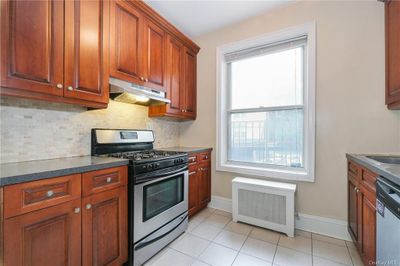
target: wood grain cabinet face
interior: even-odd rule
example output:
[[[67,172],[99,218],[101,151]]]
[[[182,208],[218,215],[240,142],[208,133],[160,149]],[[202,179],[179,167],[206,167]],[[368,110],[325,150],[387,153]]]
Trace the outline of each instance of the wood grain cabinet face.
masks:
[[[13,89],[20,89],[26,91],[37,92],[52,95],[63,95],[62,85],[63,83],[63,24],[64,19],[63,10],[63,1],[43,0],[45,1],[1,1],[1,43],[2,47],[1,54],[1,86]],[[57,84],[61,84],[61,88],[57,88]]]
[[[199,186],[200,172],[196,169],[192,171],[189,171],[189,199],[188,206],[189,216],[193,215],[196,212],[199,205]]]
[[[4,264],[16,266],[29,265],[51,266],[58,265],[81,265],[81,217],[80,208],[81,200],[78,199],[55,206],[32,212],[4,220]]]
[[[370,265],[375,264],[376,256],[376,209],[375,205],[376,199],[376,187],[375,187],[377,175],[361,166],[349,161],[348,176],[348,226],[349,232],[354,241],[362,259],[365,265]]]
[[[80,1],[65,1],[65,79],[64,96],[66,97],[107,103],[109,90],[108,78],[109,68],[108,62],[109,38],[109,0],[82,0]]]
[[[183,62],[184,48],[182,43],[176,39],[171,36],[168,36],[167,41],[167,71],[168,75],[167,82],[167,96],[171,103],[167,105],[167,113],[179,115],[182,115],[184,106],[183,107],[184,89]]]
[[[196,54],[189,50],[190,49],[185,49],[184,58],[184,80],[185,84],[184,93],[184,104],[185,116],[190,118],[195,119],[196,115],[196,79],[197,81],[196,74]]]
[[[25,213],[37,210],[79,198],[81,197],[81,175],[78,174],[54,178],[46,179],[24,183],[7,186],[4,189],[4,199],[6,203],[4,213],[6,218]]]
[[[110,6],[110,75],[114,77],[132,82],[141,84],[142,82],[141,78],[144,77],[143,70],[143,61],[142,56],[143,52],[143,15],[129,4],[125,1],[111,1]]]
[[[203,209],[207,206],[211,199],[211,152],[200,152],[196,153],[190,153],[189,156],[189,206],[189,217],[193,215]]]
[[[82,203],[82,240],[83,258],[82,256],[83,265],[121,265],[127,261],[128,253],[128,247],[127,228],[128,220],[127,197],[127,187],[125,186],[116,189],[103,192],[87,197],[83,198]]]
[[[166,80],[166,66],[165,62],[166,50],[166,34],[164,30],[160,27],[155,24],[148,19],[145,19],[144,26],[144,43],[143,41],[144,49],[144,69],[145,73],[144,75],[145,81],[144,85],[148,87],[163,91],[167,90],[165,89]]]
[[[400,109],[400,2],[398,1],[390,0],[385,3],[386,35],[386,103],[389,109]]]

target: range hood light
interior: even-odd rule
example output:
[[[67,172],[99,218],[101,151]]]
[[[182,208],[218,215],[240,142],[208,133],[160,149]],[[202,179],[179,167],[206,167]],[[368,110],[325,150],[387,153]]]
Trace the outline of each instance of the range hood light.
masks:
[[[144,103],[149,101],[150,99],[148,97],[140,95],[137,95],[136,97],[136,101],[138,102],[142,102]]]
[[[156,91],[146,87],[140,86],[121,80],[110,77],[109,81],[110,85],[110,98],[116,101],[147,106],[154,105],[162,105],[169,104],[170,100],[166,98],[166,93],[161,91]]]

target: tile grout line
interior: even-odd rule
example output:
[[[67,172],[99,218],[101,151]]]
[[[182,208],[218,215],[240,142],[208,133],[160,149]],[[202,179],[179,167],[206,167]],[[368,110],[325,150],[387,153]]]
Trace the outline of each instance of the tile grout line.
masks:
[[[246,241],[248,240],[249,236],[253,230],[255,228],[251,228],[251,229],[247,235],[246,234],[246,239],[245,239],[237,253],[235,258],[231,265],[233,265],[236,260],[238,256]],[[225,225],[224,229],[226,227]]]
[[[272,261],[272,265],[274,265],[275,257],[277,252],[278,246],[281,236],[282,235],[279,235],[278,242],[276,243],[274,255]]]

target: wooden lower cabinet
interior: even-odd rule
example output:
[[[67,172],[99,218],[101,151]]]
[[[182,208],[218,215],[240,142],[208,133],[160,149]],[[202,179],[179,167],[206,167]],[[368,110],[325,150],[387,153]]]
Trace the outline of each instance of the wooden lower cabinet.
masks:
[[[51,207],[18,216],[5,220],[4,225],[4,265],[32,265],[43,266],[70,265],[72,266],[81,264],[81,217],[80,206],[81,200],[79,199]]]
[[[193,215],[203,209],[207,206],[211,199],[211,150],[206,152],[198,153],[193,153],[189,154],[189,217]]]
[[[371,265],[375,264],[376,258],[376,206],[375,208],[376,197],[375,184],[377,175],[349,160],[348,165],[348,230],[365,265]]]
[[[0,243],[3,243],[3,261],[0,255],[0,265],[10,266],[35,265],[42,266],[71,265],[121,265],[128,261],[128,234],[127,177],[127,166],[122,166],[63,177],[52,178],[7,186],[0,188],[0,199],[3,194],[4,208],[16,201],[13,194],[28,188],[40,196],[45,186],[54,193],[44,193],[48,198],[37,208],[28,212],[20,212],[12,216],[7,216],[0,221],[3,225],[4,234],[0,236]],[[79,180],[79,187],[74,186],[74,191],[79,190],[79,197],[74,197],[70,200],[61,202],[56,198],[60,196],[51,184],[64,184],[59,182]],[[117,182],[99,182],[96,191],[86,185],[94,183],[84,179],[113,175],[114,179],[120,181],[120,186],[114,187]],[[87,196],[81,197],[81,190],[89,192]],[[0,207],[0,215],[1,217],[3,207]]]
[[[128,254],[127,245],[128,247],[127,228],[128,224],[127,209],[127,186],[122,187],[83,198],[82,203],[82,259],[83,265],[120,265],[126,262]]]

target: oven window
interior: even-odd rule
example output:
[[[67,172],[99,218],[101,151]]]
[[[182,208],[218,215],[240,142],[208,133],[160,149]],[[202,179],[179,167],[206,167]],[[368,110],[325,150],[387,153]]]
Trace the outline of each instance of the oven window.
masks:
[[[143,204],[143,221],[146,221],[168,209],[174,206],[183,201],[184,194],[184,175],[180,174],[169,179],[163,180],[159,182],[153,183],[143,187],[143,195],[144,199]]]

